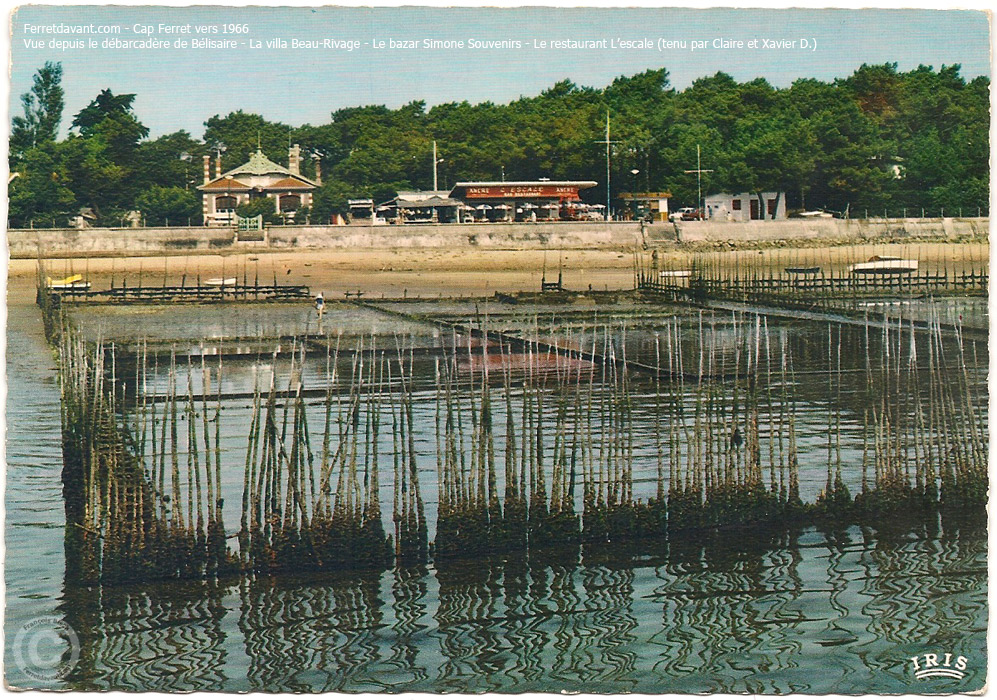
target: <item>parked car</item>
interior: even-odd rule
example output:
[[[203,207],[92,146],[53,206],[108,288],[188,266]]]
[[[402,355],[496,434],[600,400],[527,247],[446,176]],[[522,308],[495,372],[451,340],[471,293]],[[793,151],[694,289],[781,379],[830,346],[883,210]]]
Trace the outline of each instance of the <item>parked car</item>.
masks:
[[[682,221],[703,220],[705,217],[702,210],[691,207],[684,207],[671,214],[669,218],[672,221]]]

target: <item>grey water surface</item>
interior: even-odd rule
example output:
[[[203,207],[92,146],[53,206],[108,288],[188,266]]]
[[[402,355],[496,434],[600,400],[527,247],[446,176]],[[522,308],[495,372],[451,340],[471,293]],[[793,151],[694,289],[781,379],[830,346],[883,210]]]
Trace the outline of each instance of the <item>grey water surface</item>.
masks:
[[[39,313],[33,305],[12,303],[8,308],[5,675],[14,687],[109,690],[220,691],[478,692],[571,691],[603,693],[962,693],[980,689],[985,684],[987,615],[986,530],[982,523],[948,521],[873,530],[850,526],[837,531],[769,532],[753,528],[643,544],[640,549],[606,546],[542,556],[495,558],[391,571],[80,588],[64,583],[59,395],[52,355],[43,338]],[[79,642],[79,659],[63,678],[39,679],[18,664],[17,632],[34,620],[52,615],[73,629]],[[915,679],[911,658],[928,653],[967,657],[966,677]],[[801,410],[801,441],[820,432],[824,415],[817,405],[810,424]],[[823,475],[803,468],[805,497],[811,501]],[[248,406],[232,406],[229,421],[244,421]],[[240,435],[225,433],[236,465]],[[646,359],[652,342],[647,335],[634,341]],[[224,481],[236,490],[242,481],[234,474]],[[427,457],[425,483],[436,477]]]

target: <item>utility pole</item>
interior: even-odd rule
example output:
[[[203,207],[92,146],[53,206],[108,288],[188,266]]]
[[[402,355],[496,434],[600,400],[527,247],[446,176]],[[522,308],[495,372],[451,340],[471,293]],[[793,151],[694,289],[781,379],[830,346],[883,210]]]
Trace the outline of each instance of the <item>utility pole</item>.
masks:
[[[437,156],[437,142],[433,139],[433,189],[434,191],[438,190],[438,186],[437,167],[438,163]]]
[[[606,147],[606,213],[605,215],[606,221],[610,221],[610,192],[611,172],[610,168],[611,160],[611,144],[618,142],[610,140],[610,114],[607,109],[606,130],[604,140],[595,143],[604,143]]]
[[[694,170],[685,170],[684,173],[691,173],[695,172],[697,175],[697,182],[698,194],[697,209],[699,209],[701,215],[705,217],[705,204],[703,200],[702,193],[701,177],[702,173],[715,172],[711,169],[701,169],[701,160],[700,145],[697,143],[697,168]]]

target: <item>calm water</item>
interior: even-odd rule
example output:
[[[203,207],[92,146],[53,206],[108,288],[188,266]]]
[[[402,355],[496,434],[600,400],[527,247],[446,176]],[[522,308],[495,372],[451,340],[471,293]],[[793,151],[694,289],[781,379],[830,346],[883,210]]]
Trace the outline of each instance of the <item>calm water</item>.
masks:
[[[985,683],[987,602],[986,534],[983,528],[947,523],[929,529],[884,533],[853,528],[832,535],[811,530],[766,538],[758,533],[725,533],[696,540],[649,545],[641,552],[592,550],[568,553],[557,561],[507,559],[368,574],[142,586],[82,590],[64,587],[58,396],[53,364],[33,305],[9,307],[5,663],[8,683],[22,687],[151,690],[529,691],[660,692],[948,693],[975,690]],[[17,631],[41,616],[58,616],[74,629],[80,641],[80,661],[64,680],[38,680],[17,666],[14,644]],[[969,663],[965,679],[914,680],[910,657],[925,653],[965,655]],[[225,421],[239,421],[240,408],[233,406]],[[225,452],[238,456],[237,438]],[[427,459],[425,484],[434,483]],[[813,432],[822,425],[817,407]]]

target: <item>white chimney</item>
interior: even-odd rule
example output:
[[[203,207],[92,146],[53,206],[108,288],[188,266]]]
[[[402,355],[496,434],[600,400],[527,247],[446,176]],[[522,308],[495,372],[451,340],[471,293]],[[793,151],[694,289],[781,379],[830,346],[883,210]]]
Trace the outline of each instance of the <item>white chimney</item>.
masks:
[[[289,164],[288,168],[291,173],[295,175],[300,175],[300,147],[298,144],[294,144],[289,150]]]

